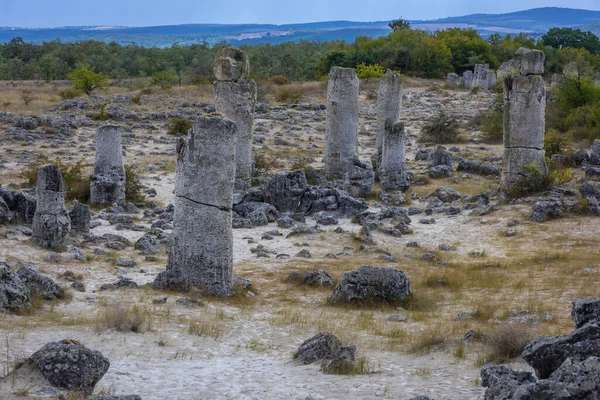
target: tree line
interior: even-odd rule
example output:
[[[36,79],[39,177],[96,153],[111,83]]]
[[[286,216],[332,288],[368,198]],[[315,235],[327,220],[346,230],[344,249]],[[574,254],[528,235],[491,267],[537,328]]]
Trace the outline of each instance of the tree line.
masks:
[[[356,67],[360,65],[375,65],[399,71],[405,74],[429,78],[440,78],[451,72],[461,73],[481,63],[487,63],[493,69],[511,58],[519,47],[542,49],[546,55],[546,74],[560,73],[568,62],[577,62],[581,71],[600,71],[600,39],[591,33],[569,28],[554,28],[538,40],[525,34],[501,36],[495,33],[486,40],[474,29],[449,29],[432,33],[411,28],[406,21],[398,20],[390,25],[393,30],[389,35],[377,38],[359,37],[352,43],[341,41],[317,42],[302,41],[277,44],[247,45],[241,46],[250,55],[254,79],[267,79],[274,76],[283,76],[292,81],[318,80],[327,75],[332,66]],[[218,48],[227,45],[223,43],[211,46],[207,43],[184,46],[176,44],[166,48],[144,47],[133,43],[127,46],[96,41],[66,43],[56,40],[39,44],[25,42],[20,37],[0,45],[0,80],[22,80],[41,79],[50,81],[67,79],[74,70],[83,66],[114,79],[153,77],[158,81],[170,84],[194,84],[211,82],[213,61]]]

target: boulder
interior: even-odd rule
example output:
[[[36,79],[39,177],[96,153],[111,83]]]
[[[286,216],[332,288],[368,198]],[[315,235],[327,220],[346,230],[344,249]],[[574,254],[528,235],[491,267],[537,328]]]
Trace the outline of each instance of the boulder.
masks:
[[[600,322],[590,322],[564,336],[550,337],[546,336],[538,337],[534,341],[527,345],[522,355],[526,362],[534,368],[537,376],[541,379],[546,379],[556,370],[560,367],[567,358],[571,358],[575,361],[579,361],[591,356],[600,357]]]
[[[95,386],[107,371],[110,365],[110,361],[98,351],[92,350],[73,340],[64,340],[59,342],[52,342],[47,344],[33,354],[31,359],[35,366],[48,381],[53,386],[62,389],[80,391],[86,394],[91,394]]]
[[[480,371],[482,386],[487,388],[484,396],[484,400],[511,399],[515,391],[523,384],[532,383],[536,381],[535,377],[530,372],[518,371],[514,371],[506,365],[485,365]]]
[[[341,351],[341,342],[333,333],[320,333],[302,343],[299,347],[295,358],[303,364],[307,365],[326,358],[333,358],[338,356]]]
[[[530,221],[537,222],[543,222],[549,218],[547,217],[558,217],[562,215],[564,211],[564,206],[562,202],[558,199],[550,199],[548,200],[540,200],[535,202],[532,207],[532,213],[529,218]]]
[[[264,185],[264,194],[265,202],[270,204],[276,208],[279,212],[293,212],[297,211],[304,193],[308,187],[306,176],[303,170],[296,170],[294,171],[274,174],[268,177]]]
[[[428,167],[434,167],[442,165],[452,167],[452,160],[453,158],[452,153],[446,150],[440,146],[430,153],[428,157]]]
[[[310,186],[304,194],[301,201],[299,211],[304,214],[313,214],[322,211],[334,211],[341,215],[353,215],[358,214],[368,209],[368,205],[364,199],[357,199],[351,196],[346,192],[338,189],[325,187],[321,188]]]
[[[69,215],[71,222],[71,232],[80,234],[84,234],[89,233],[90,227],[91,214],[91,210],[89,206],[78,202],[74,200],[73,207],[69,211]]]
[[[365,197],[369,195],[373,186],[375,174],[371,164],[361,162],[361,161],[355,158],[350,166],[344,176],[343,189],[345,191],[352,197]]]
[[[443,203],[451,203],[462,198],[462,196],[457,190],[447,187],[441,186],[443,187],[438,187],[434,193],[434,197],[435,196],[440,199]]]
[[[148,235],[145,235],[139,239],[135,244],[135,249],[140,250],[143,254],[148,255],[156,254],[161,252],[161,247],[159,242],[152,236]]]
[[[450,166],[444,165],[437,165],[439,166],[431,167],[429,170],[429,176],[432,178],[436,179],[448,177],[452,176],[452,169]]]
[[[25,306],[29,302],[31,295],[29,288],[25,284],[11,268],[4,262],[0,260],[0,309],[6,309],[19,308]]]
[[[310,286],[319,286],[317,287],[334,286],[334,281],[327,271],[319,269],[318,270],[312,271],[307,273],[302,280],[302,284]]]
[[[268,223],[276,221],[279,216],[279,213],[275,207],[267,203],[251,202],[244,202],[234,207],[234,211],[242,217],[250,220],[253,226],[263,226],[268,224]]]
[[[356,302],[376,302],[397,303],[407,298],[410,293],[410,281],[403,272],[395,269],[384,267],[366,265],[360,267],[356,270],[344,273],[341,279],[328,299],[329,303],[337,303],[342,302],[347,303]]]
[[[484,175],[492,175],[496,176],[501,174],[501,169],[498,167],[492,165],[484,164],[471,160],[461,160],[457,167],[457,171],[463,171],[471,173],[479,174]]]
[[[55,281],[50,278],[39,273],[37,267],[27,264],[19,263],[19,269],[17,272],[19,279],[28,287],[30,292],[32,295],[41,297],[47,300],[53,300],[61,297],[63,290]]]
[[[542,75],[544,72],[544,67],[545,55],[543,51],[537,50],[533,50],[524,48],[520,48],[515,54],[520,61],[520,66],[519,73],[524,76],[529,75]]]
[[[590,322],[600,323],[600,298],[594,297],[584,298],[576,299],[573,303],[571,315],[575,326],[573,328],[578,329]]]

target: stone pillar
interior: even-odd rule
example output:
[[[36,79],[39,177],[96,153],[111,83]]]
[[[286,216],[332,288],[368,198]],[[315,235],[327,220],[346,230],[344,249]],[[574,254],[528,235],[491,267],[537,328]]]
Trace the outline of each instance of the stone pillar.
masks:
[[[386,129],[386,122],[389,120],[393,124],[399,123],[402,104],[402,80],[399,73],[388,70],[380,82],[378,97],[377,120],[376,145],[377,153],[376,163],[378,172],[381,163],[383,139]]]
[[[327,98],[326,127],[325,175],[329,178],[336,178],[341,179],[351,169],[358,154],[359,103],[359,80],[354,70],[350,68],[333,67],[329,75]]]
[[[73,207],[69,212],[69,216],[71,221],[72,233],[85,234],[89,233],[90,228],[91,214],[91,210],[88,205],[82,204],[77,201],[73,201]]]
[[[64,194],[64,186],[61,172],[56,165],[45,165],[37,169],[37,181],[36,192],[37,204],[32,226],[33,237],[37,244],[43,247],[55,250],[61,250],[65,249],[68,243],[71,224],[69,216],[65,207]]]
[[[476,64],[474,70],[472,87],[476,87],[485,88],[486,84],[486,76],[487,72],[489,69],[489,64]]]
[[[488,90],[493,90],[497,85],[497,77],[495,72],[491,70],[486,71],[485,83],[484,88]]]
[[[237,136],[235,154],[236,159],[235,190],[245,191],[251,187],[251,181],[254,170],[254,161],[252,153],[254,118],[255,105],[257,100],[257,86],[254,80],[249,79],[249,61],[246,53],[236,47],[226,47],[219,50],[216,57],[214,67],[214,73],[217,78],[213,85],[215,105],[217,110],[235,123],[237,127]]]
[[[99,205],[118,203],[123,203],[125,200],[125,172],[122,154],[121,137],[121,133],[119,127],[115,126],[103,126],[98,128],[96,136],[96,156],[95,160],[94,173],[91,177],[90,198],[91,203]]]
[[[233,256],[232,212],[231,210],[235,176],[235,152],[237,128],[231,120],[219,117],[202,117],[196,123],[190,135],[185,138],[180,138],[177,147],[177,156],[173,232],[166,271],[159,274],[153,284],[154,288],[188,290],[196,287],[206,294],[226,297],[233,295],[232,282]]]
[[[503,190],[510,189],[517,181],[528,176],[529,172],[525,165],[533,163],[538,167],[543,174],[547,174],[547,168],[545,162],[544,141],[546,93],[544,80],[541,76],[544,65],[544,53],[537,50],[520,49],[516,54],[520,59],[519,76],[507,76],[504,81],[504,103],[505,107],[504,128],[504,153],[501,186]]]
[[[406,190],[409,186],[406,174],[405,161],[405,135],[404,124],[400,123],[394,124],[389,121],[386,125],[385,133],[383,141],[383,150],[380,173],[379,177],[382,190],[387,191],[402,190]]]
[[[471,90],[473,87],[474,75],[472,71],[466,70],[468,71],[464,71],[462,80],[464,89]]]
[[[461,84],[461,78],[458,74],[454,73],[448,73],[447,76],[447,83],[455,88],[460,86]]]

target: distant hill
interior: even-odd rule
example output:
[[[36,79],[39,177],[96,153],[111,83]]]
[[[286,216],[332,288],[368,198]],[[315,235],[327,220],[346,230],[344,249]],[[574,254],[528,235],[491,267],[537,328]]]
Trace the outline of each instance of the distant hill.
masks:
[[[600,38],[600,23],[594,23],[596,24],[591,24],[579,26],[577,28],[581,29],[583,31],[590,31]]]
[[[358,36],[378,37],[389,33],[388,21],[366,22],[337,21],[282,25],[260,24],[227,25],[221,24],[195,24],[143,27],[84,26],[76,27],[30,29],[14,27],[0,27],[0,42],[7,42],[16,37],[22,37],[25,41],[38,43],[58,39],[64,42],[74,42],[88,40],[96,40],[126,45],[133,42],[145,46],[167,47],[175,43],[187,45],[205,42],[212,44],[223,42],[234,44],[248,44],[277,43],[302,40],[315,41],[345,40],[351,42]],[[595,11],[549,7],[503,14],[478,14],[425,21],[410,21],[414,27],[432,31],[456,27],[477,29],[484,37],[496,32],[502,34],[523,32],[539,37],[552,27],[564,27],[587,26],[587,30],[591,30],[600,35],[600,11]]]

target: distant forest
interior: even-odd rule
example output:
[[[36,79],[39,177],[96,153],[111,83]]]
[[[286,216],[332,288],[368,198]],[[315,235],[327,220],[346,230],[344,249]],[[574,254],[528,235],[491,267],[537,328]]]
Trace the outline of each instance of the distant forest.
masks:
[[[250,55],[253,78],[266,79],[276,76],[283,76],[292,81],[318,80],[327,75],[332,66],[355,67],[362,63],[369,65],[377,64],[409,75],[430,78],[440,78],[451,72],[461,73],[481,63],[487,63],[494,70],[503,62],[512,58],[519,47],[536,48],[546,53],[546,74],[561,72],[566,64],[574,61],[579,64],[579,72],[591,73],[600,70],[600,41],[592,33],[566,28],[553,28],[538,41],[524,34],[501,36],[495,33],[486,40],[474,29],[450,29],[433,33],[412,29],[406,24],[396,22],[390,34],[379,38],[359,37],[352,43],[341,41],[315,42],[304,41],[241,47]],[[125,46],[97,41],[87,41],[75,43],[63,43],[58,40],[39,44],[27,43],[20,38],[16,38],[7,43],[0,44],[0,80],[65,80],[74,69],[84,65],[113,79],[153,77],[157,73],[167,73],[174,77],[176,84],[194,84],[211,82],[213,62],[216,52],[224,43],[211,46],[207,43],[187,46],[173,45],[167,48],[145,47],[133,43]]]

